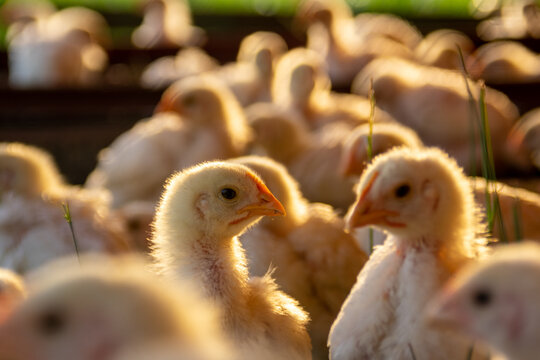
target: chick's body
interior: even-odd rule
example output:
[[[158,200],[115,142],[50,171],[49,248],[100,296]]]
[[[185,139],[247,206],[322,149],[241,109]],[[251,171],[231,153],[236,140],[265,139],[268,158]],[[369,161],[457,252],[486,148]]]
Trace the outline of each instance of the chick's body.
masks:
[[[482,241],[474,238],[480,229],[471,191],[459,167],[440,150],[431,149],[414,152],[404,148],[398,148],[376,158],[360,179],[359,188],[359,199],[348,215],[348,226],[353,227],[371,224],[389,232],[389,236],[382,245],[375,250],[359,275],[356,283],[331,330],[329,343],[332,359],[409,359],[412,351],[419,358],[458,359],[466,356],[472,342],[446,331],[440,331],[429,326],[423,314],[423,309],[428,301],[454,271],[485,250]]]
[[[0,265],[22,273],[60,256],[86,251],[116,253],[126,251],[129,247],[128,236],[123,221],[114,212],[110,211],[108,193],[100,191],[90,191],[66,185],[62,179],[51,157],[40,149],[17,143],[2,143],[0,150]],[[75,234],[74,239],[64,215],[63,205],[68,205]]]
[[[157,267],[164,275],[176,278],[190,277],[197,282],[206,296],[215,302],[222,311],[221,325],[245,358],[260,351],[260,356],[269,358],[311,359],[311,346],[305,327],[309,316],[300,308],[295,300],[279,290],[270,275],[249,278],[244,251],[237,237],[262,216],[284,214],[283,207],[268,190],[262,181],[249,169],[241,165],[212,162],[193,167],[175,175],[169,181],[157,212],[154,224],[153,253]]]
[[[288,216],[276,219],[264,219],[240,238],[246,251],[251,274],[262,276],[272,267],[275,280],[285,291],[298,300],[311,316],[311,322],[308,329],[312,339],[314,359],[328,359],[326,343],[331,324],[337,315],[342,304],[353,285],[357,274],[367,259],[366,255],[357,248],[353,237],[344,231],[344,221],[338,217],[330,206],[318,203],[309,203],[302,195],[295,180],[289,175],[284,167],[276,162],[264,157],[249,156],[230,160],[247,166],[259,174],[276,197],[281,199]]]

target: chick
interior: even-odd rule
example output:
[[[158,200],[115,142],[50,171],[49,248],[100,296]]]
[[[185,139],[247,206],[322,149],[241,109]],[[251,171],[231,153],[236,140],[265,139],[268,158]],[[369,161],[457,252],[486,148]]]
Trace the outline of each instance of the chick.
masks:
[[[441,147],[457,160],[460,165],[467,169],[481,165],[480,133],[476,133],[476,149],[471,150],[471,139],[472,119],[468,92],[462,75],[454,71],[419,65],[402,59],[389,58],[375,60],[356,77],[352,88],[352,92],[367,96],[372,78],[376,101],[379,106],[394,116],[397,121],[415,130],[426,145]],[[497,144],[504,142],[519,113],[515,105],[503,94],[487,87],[485,101],[492,143]],[[505,162],[506,158],[505,148],[501,147],[493,147],[493,154],[498,173],[502,173],[508,166]],[[480,92],[477,84],[469,83],[472,93],[476,100]],[[477,156],[472,158],[471,153]]]
[[[511,41],[498,41],[483,45],[476,50],[470,57],[468,66],[471,76],[476,79],[482,79],[491,84],[526,83],[531,83],[540,81],[540,55],[530,50],[519,42]]]
[[[538,220],[540,216],[540,194],[529,191],[518,187],[514,187],[498,182],[491,183],[488,188],[492,198],[496,191],[501,211],[502,222],[504,226],[504,235],[507,241],[514,242],[524,239],[540,241],[540,224]],[[474,191],[476,202],[485,209],[486,208],[486,181],[482,178],[471,178],[470,180]],[[502,235],[503,229],[497,217],[496,219],[493,234],[494,238],[502,239]]]
[[[470,266],[458,273],[444,288],[430,306],[428,313],[433,322],[458,330],[467,335],[487,343],[495,353],[500,353],[508,360],[537,360],[540,349],[537,339],[540,332],[540,316],[537,305],[540,300],[540,289],[538,281],[540,274],[540,246],[534,242],[501,246],[495,250],[494,254],[484,261]]]
[[[159,198],[163,183],[172,172],[188,167],[203,161],[233,157],[242,155],[251,135],[242,109],[232,94],[219,80],[209,76],[199,76],[184,79],[174,83],[164,93],[158,107],[159,113],[138,123],[134,127],[118,137],[109,147],[100,152],[96,168],[87,179],[86,186],[93,188],[105,187],[111,191],[114,197],[113,206],[120,207],[132,201],[142,200],[156,202]]]
[[[216,75],[223,80],[236,96],[242,106],[247,106],[253,103],[264,101],[266,102],[271,100],[271,86],[275,64],[279,57],[287,51],[287,44],[281,36],[273,32],[259,31],[246,36],[241,42],[237,57],[237,61],[223,66],[215,71]]]
[[[412,350],[418,359],[464,359],[472,342],[461,338],[449,332],[439,331],[429,326],[421,313],[428,301],[442,285],[454,272],[486,250],[485,241],[476,235],[483,230],[467,179],[456,163],[443,152],[435,148],[421,150],[398,148],[377,157],[361,177],[358,187],[358,199],[347,215],[347,227],[352,228],[368,225],[373,225],[389,234],[383,245],[376,249],[358,276],[357,281],[332,328],[329,339],[331,359],[410,359]]]
[[[260,349],[262,358],[269,352],[269,359],[311,359],[310,340],[305,328],[309,316],[298,306],[296,301],[278,289],[270,274],[260,277],[249,278],[245,255],[238,236],[263,216],[285,215],[285,211],[280,202],[273,196],[259,177],[243,165],[220,162],[209,162],[192,167],[174,175],[169,180],[156,214],[153,238],[153,253],[157,269],[166,276],[178,279],[189,278],[199,284],[206,297],[214,301],[222,311],[221,325],[242,355],[251,354]]]
[[[219,314],[212,304],[204,300],[188,280],[174,284],[168,283],[146,270],[148,264],[136,257],[107,258],[95,256],[81,256],[80,262],[72,258],[53,263],[29,275],[29,297],[20,304],[0,329],[0,359],[21,359],[68,360],[114,359],[127,351],[144,351],[147,346],[169,341],[174,342],[180,349],[200,356],[186,359],[227,359],[231,350],[217,324]]]
[[[540,169],[540,108],[536,108],[524,114],[514,126],[509,134],[505,145],[509,154],[509,158],[513,159],[514,164],[516,164],[519,169],[526,172],[530,172],[533,167]]]
[[[538,19],[540,16],[540,9],[537,3],[532,0],[522,0],[503,4],[495,16],[483,21],[478,24],[476,31],[479,37],[485,41],[490,41],[500,39],[521,39],[531,35],[534,38],[540,38],[540,27],[538,24]]]
[[[21,26],[17,23],[13,24],[9,32],[8,43],[9,67],[9,81],[11,86],[20,88],[39,87],[85,87],[97,85],[101,80],[101,75],[108,62],[108,56],[103,47],[109,44],[109,30],[105,19],[98,13],[89,9],[77,7],[62,10],[45,17],[40,17]]]
[[[309,25],[307,33],[307,48],[312,49],[323,57],[328,69],[328,72],[334,86],[348,86],[354,77],[365,65],[378,56],[400,56],[408,58],[412,57],[411,50],[401,43],[387,36],[374,34],[377,25],[370,27],[365,17],[356,24],[345,1],[307,0],[300,2],[296,15],[299,20]],[[391,24],[385,23],[384,27],[389,28]]]
[[[352,236],[344,231],[344,221],[338,217],[330,206],[319,203],[309,203],[302,195],[296,182],[282,165],[265,157],[248,156],[230,160],[247,166],[260,175],[274,195],[281,201],[288,215],[281,218],[264,218],[240,238],[247,253],[250,273],[262,277],[270,267],[275,267],[273,275],[283,290],[298,300],[310,315],[311,322],[308,328],[312,341],[314,359],[328,359],[328,352],[326,344],[330,327],[347,295],[354,284],[356,276],[367,259],[366,254],[358,249]]]
[[[322,138],[310,133],[294,112],[285,111],[273,105],[265,105],[261,104],[248,110],[249,121],[255,133],[255,139],[254,144],[259,147],[259,154],[268,156],[284,164],[288,169],[291,175],[299,182],[302,193],[312,202],[323,202],[344,210],[354,201],[354,180],[343,178],[339,173],[339,163],[342,151],[342,142],[330,137]]]
[[[189,47],[180,50],[175,56],[167,56],[159,58],[146,66],[141,75],[140,82],[142,87],[154,89],[161,89],[170,85],[174,82],[190,76],[197,75],[217,69],[219,65],[218,61],[210,56],[202,49],[195,47]]]
[[[205,34],[203,30],[197,27],[192,26],[191,12],[187,0],[146,0],[142,2],[144,9],[144,15],[142,24],[134,30],[131,39],[134,45],[142,49],[159,48],[176,47],[201,45],[205,40]]]
[[[466,60],[474,49],[474,45],[471,39],[463,33],[455,30],[447,29],[440,29],[430,33],[418,44],[414,50],[415,57],[421,64],[434,66],[442,68],[461,70],[462,66],[459,50]]]
[[[9,270],[0,268],[0,326],[11,313],[16,306],[26,297],[26,289],[23,280],[16,274]]]
[[[411,129],[397,123],[378,123],[373,125],[371,132],[371,157],[381,154],[397,146],[405,146],[413,148],[418,148],[423,146],[422,142],[416,133]],[[368,123],[357,127],[348,137],[345,143],[340,162],[340,170],[343,176],[360,176],[369,162],[368,151],[368,139],[370,132],[370,127]]]
[[[77,249],[82,252],[92,251],[117,253],[129,250],[129,239],[122,219],[109,209],[108,193],[101,191],[89,191],[65,184],[51,156],[38,148],[17,143],[0,143],[0,266],[23,273],[57,257],[68,254],[74,254]],[[76,239],[75,241],[64,216],[62,205],[68,204]]]
[[[313,51],[305,48],[296,48],[283,55],[277,64],[272,86],[272,93],[273,101],[280,106],[293,110],[301,114],[305,121],[311,129],[318,129],[335,122],[345,123],[353,127],[368,121],[371,107],[369,99],[349,94],[337,94],[330,91],[331,84],[321,57]],[[378,108],[375,117],[375,121],[389,121],[393,120],[388,114]]]

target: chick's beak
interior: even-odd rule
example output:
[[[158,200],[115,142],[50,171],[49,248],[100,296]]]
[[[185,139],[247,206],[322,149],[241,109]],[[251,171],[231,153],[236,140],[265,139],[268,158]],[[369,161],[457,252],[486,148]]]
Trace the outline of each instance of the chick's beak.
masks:
[[[464,325],[467,323],[465,313],[460,305],[459,298],[454,291],[447,287],[442,290],[442,292],[434,298],[428,306],[426,311],[427,319],[431,324],[442,325],[448,327],[455,327],[460,325]]]
[[[249,216],[283,216],[287,214],[283,206],[268,189],[263,183],[257,184],[259,190],[258,201],[243,207],[236,212],[239,214],[247,212]]]
[[[346,230],[350,231],[355,228],[370,225],[383,224],[394,227],[405,227],[405,224],[389,220],[387,216],[399,216],[398,212],[382,209],[374,209],[374,203],[370,200],[369,195],[375,181],[379,175],[376,171],[362,192],[359,198],[353,208],[348,214],[346,222]]]

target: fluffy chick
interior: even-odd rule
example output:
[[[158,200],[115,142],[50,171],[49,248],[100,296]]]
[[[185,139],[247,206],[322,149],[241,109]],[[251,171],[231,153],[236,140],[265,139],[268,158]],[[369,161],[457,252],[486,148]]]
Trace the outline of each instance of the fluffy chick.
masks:
[[[355,23],[348,5],[343,1],[313,0],[300,1],[296,16],[300,21],[308,24],[307,37],[307,47],[318,53],[323,57],[328,69],[328,72],[334,86],[348,86],[354,77],[365,65],[378,56],[395,56],[412,57],[411,50],[401,43],[387,36],[377,34],[375,21],[367,21],[367,16]],[[386,22],[383,27],[387,29],[392,27],[390,23]],[[375,16],[368,19],[373,20]]]
[[[253,103],[263,101],[267,102],[271,100],[271,86],[275,64],[279,57],[287,51],[287,44],[281,36],[273,32],[259,31],[246,36],[242,41],[237,56],[237,61],[226,65],[220,68],[215,71],[216,75],[223,80],[232,91],[243,106],[247,106]]]
[[[453,273],[485,250],[485,241],[476,237],[482,229],[471,189],[462,171],[452,159],[438,149],[413,150],[406,148],[397,148],[375,158],[372,164],[364,173],[359,181],[357,202],[348,214],[347,223],[349,228],[371,225],[388,232],[389,236],[381,247],[377,247],[359,275],[357,281],[331,330],[329,344],[332,359],[410,359],[412,348],[417,358],[460,359],[467,355],[471,342],[456,336],[450,332],[438,331],[429,326],[422,314],[428,301],[449,277]]]
[[[502,246],[496,249],[493,255],[481,262],[470,266],[460,272],[449,282],[432,303],[428,312],[433,322],[458,330],[469,336],[486,342],[495,352],[503,354],[507,360],[530,360],[537,359],[540,352],[540,347],[537,340],[540,333],[540,316],[537,305],[540,300],[540,290],[538,279],[540,275],[540,246],[535,243],[522,243]]]
[[[114,199],[113,206],[120,207],[132,201],[142,200],[157,202],[163,183],[172,172],[194,165],[202,161],[227,158],[242,155],[250,137],[250,131],[242,109],[230,91],[219,80],[209,76],[199,76],[184,79],[174,83],[164,93],[158,107],[159,112],[174,112],[172,113],[158,113],[151,118],[140,121],[134,127],[118,137],[110,146],[100,152],[96,168],[87,179],[86,186],[94,188],[104,187],[112,192]]]
[[[371,132],[372,145],[371,156],[372,158],[393,148],[399,146],[405,146],[413,148],[418,148],[422,146],[422,142],[414,130],[397,123],[378,123],[373,125]],[[345,142],[342,154],[340,169],[343,176],[360,176],[369,162],[368,151],[368,139],[370,132],[370,127],[368,123],[357,127],[348,137]]]
[[[11,313],[16,306],[26,297],[26,288],[22,279],[16,274],[9,270],[0,268],[0,326]]]
[[[277,64],[272,86],[272,95],[274,103],[300,113],[310,128],[317,129],[334,122],[346,123],[353,127],[368,121],[370,114],[371,107],[369,99],[349,94],[337,94],[330,91],[331,84],[321,57],[314,51],[303,48],[296,48],[283,55]],[[389,121],[394,120],[385,112],[377,108],[375,121]]]
[[[197,359],[227,359],[230,351],[222,333],[217,325],[218,311],[200,296],[193,284],[187,281],[174,284],[165,282],[147,270],[148,264],[136,257],[107,258],[95,256],[81,256],[80,262],[72,258],[53,263],[29,275],[28,280],[30,295],[12,314],[0,329],[0,358],[18,359],[71,360],[112,359],[123,352],[131,350],[144,350],[145,346],[166,341],[174,341],[180,349],[200,355]]]
[[[420,63],[443,68],[460,70],[462,67],[459,50],[461,50],[463,56],[466,60],[470,54],[474,49],[474,45],[471,39],[465,34],[459,31],[448,29],[440,29],[430,33],[418,44],[414,50],[415,57]]]
[[[471,127],[469,97],[462,75],[455,71],[419,65],[402,59],[388,58],[374,60],[356,77],[352,88],[352,92],[367,96],[372,78],[377,104],[392,115],[398,121],[416,131],[426,145],[440,147],[457,159],[459,164],[467,169],[481,164],[480,134],[477,133],[475,155],[475,162],[471,164]],[[503,143],[519,114],[517,108],[505,95],[487,87],[485,101],[491,137],[494,144]],[[504,171],[506,155],[504,147],[493,147],[495,164],[499,174]],[[469,83],[474,98],[479,95],[479,84]]]
[[[101,75],[108,62],[108,57],[103,47],[109,43],[109,30],[105,19],[98,13],[89,9],[78,7],[64,9],[46,17],[42,17],[24,24],[14,23],[9,32],[8,46],[9,64],[9,81],[11,86],[22,88],[35,87],[85,87],[95,85],[101,80]]]
[[[46,152],[34,147],[17,143],[0,143],[0,266],[12,269],[21,273],[61,255],[72,254],[76,251],[73,237],[62,210],[62,204],[68,204],[70,211],[79,252],[93,251],[117,253],[129,249],[128,237],[124,224],[118,216],[109,210],[109,194],[101,191],[89,191],[65,184],[51,156]]]
[[[511,41],[499,41],[486,44],[477,49],[468,60],[468,66],[471,76],[476,79],[482,79],[491,84],[526,83],[532,83],[540,81],[540,55],[530,50],[519,42]]]
[[[328,359],[328,352],[326,344],[330,327],[347,295],[354,284],[356,276],[368,258],[356,245],[353,237],[344,231],[344,221],[336,215],[330,206],[319,203],[309,203],[302,195],[296,182],[288,173],[284,166],[268,158],[252,156],[230,160],[247,166],[260,175],[274,195],[281,201],[288,215],[281,218],[264,218],[240,238],[247,254],[250,273],[257,276],[263,276],[270,267],[275,267],[273,275],[279,285],[289,294],[298,300],[310,315],[311,322],[308,328],[312,341],[314,359]]]
[[[173,175],[169,180],[156,214],[153,238],[153,254],[158,270],[166,276],[178,279],[189,278],[199,284],[206,297],[214,301],[222,311],[221,325],[242,354],[250,354],[260,348],[263,353],[272,353],[270,358],[311,359],[311,344],[305,328],[308,317],[295,300],[279,290],[270,275],[249,278],[245,255],[238,236],[263,216],[285,215],[285,211],[280,202],[273,196],[259,177],[249,169],[239,164],[211,162],[198,165]]]
[[[190,46],[201,45],[205,40],[205,35],[203,30],[197,27],[192,26],[191,12],[187,0],[144,0],[142,3],[144,7],[144,14],[142,24],[134,30],[131,40],[135,46],[145,49]]]
[[[255,139],[254,144],[260,148],[260,154],[266,155],[284,164],[288,169],[291,175],[300,183],[301,191],[312,202],[323,202],[344,210],[354,201],[354,180],[343,178],[339,173],[339,162],[341,157],[343,143],[337,139],[333,139],[329,136],[318,138],[308,130],[294,112],[284,111],[274,105],[266,105],[262,104],[247,110],[249,121],[255,133]],[[325,126],[322,130],[328,130]]]
[[[509,134],[505,145],[509,154],[509,158],[512,159],[519,169],[523,171],[529,171],[534,167],[540,169],[540,108],[536,108],[524,114],[514,126]]]

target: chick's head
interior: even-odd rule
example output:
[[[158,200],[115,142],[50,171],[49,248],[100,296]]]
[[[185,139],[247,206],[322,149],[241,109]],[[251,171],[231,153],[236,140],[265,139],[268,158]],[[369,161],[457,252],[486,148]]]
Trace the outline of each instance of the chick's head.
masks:
[[[463,173],[454,160],[450,159],[443,151],[436,149],[412,149],[400,147],[390,151],[375,158],[372,164],[361,177],[358,186],[358,200],[348,213],[348,227],[356,227],[373,225],[400,237],[413,241],[440,241],[458,239],[469,232],[474,235],[476,222],[475,207],[471,190]]]
[[[533,243],[518,244],[502,246],[489,258],[481,262],[470,265],[453,278],[433,301],[428,308],[428,315],[433,323],[453,328],[471,337],[482,340],[498,351],[512,358],[529,358],[522,355],[531,354],[531,348],[535,347],[540,329],[540,313],[537,309],[537,305],[540,300],[540,287],[538,280],[540,273],[540,245]]]
[[[196,236],[201,236],[218,239],[224,237],[233,237],[240,234],[249,226],[253,224],[263,216],[285,215],[285,209],[256,174],[245,166],[221,162],[209,162],[193,167],[175,175],[171,178],[163,196],[156,218],[155,230],[168,228],[168,233],[174,232],[173,227],[182,232],[191,231]]]

